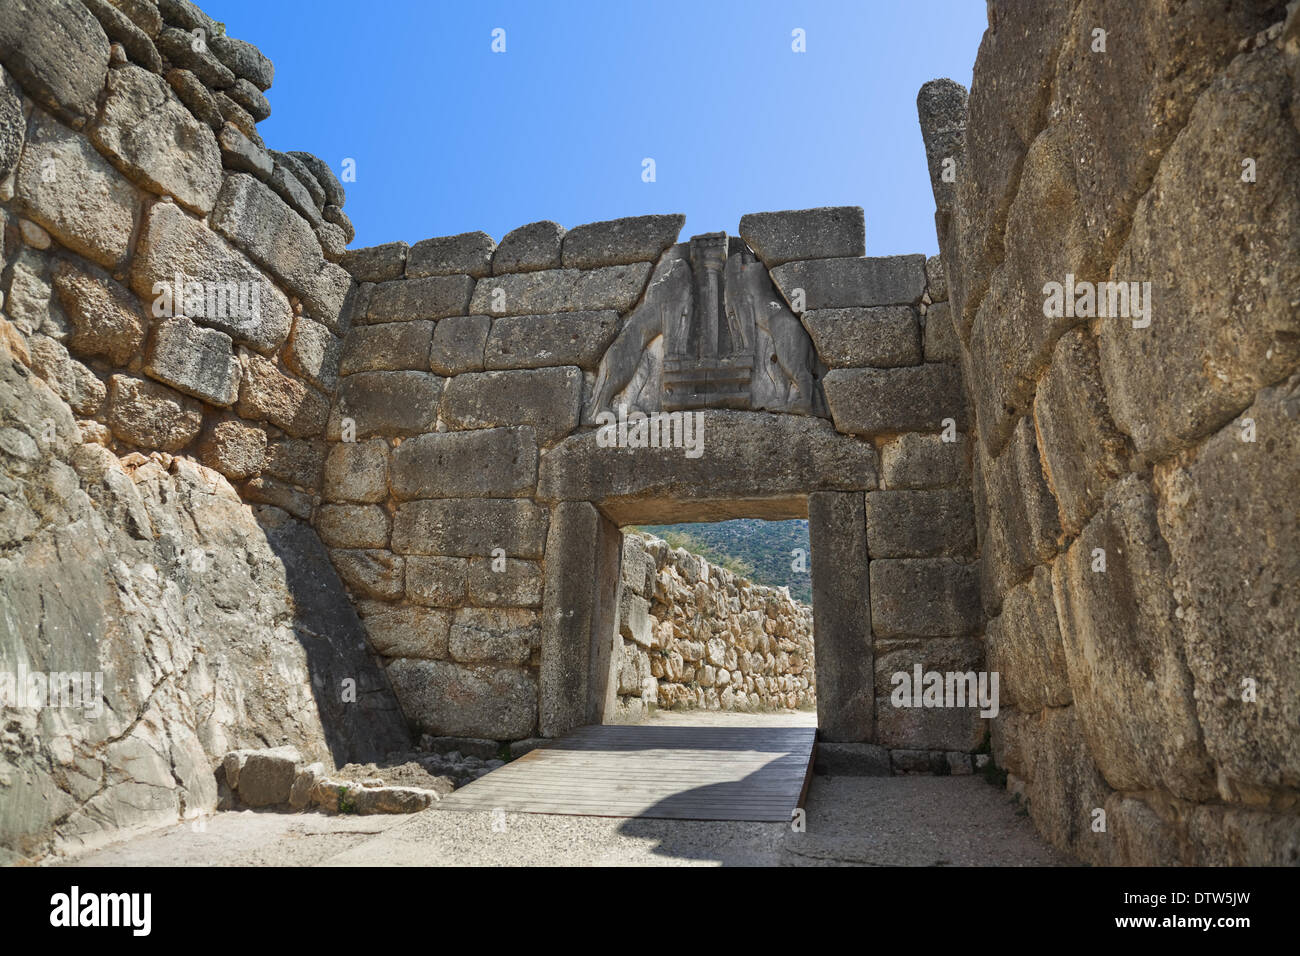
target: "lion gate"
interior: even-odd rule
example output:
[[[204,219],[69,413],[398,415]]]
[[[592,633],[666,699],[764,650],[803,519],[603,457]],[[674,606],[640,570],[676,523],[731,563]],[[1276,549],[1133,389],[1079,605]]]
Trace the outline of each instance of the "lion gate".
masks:
[[[647,216],[563,229],[549,221],[520,227],[496,245],[482,232],[357,250],[345,261],[355,278],[351,331],[344,343],[319,525],[409,719],[427,733],[509,740],[556,736],[613,714],[623,553],[620,525],[747,518],[810,519],[819,735],[825,741],[872,743],[931,762],[979,747],[983,728],[972,709],[891,707],[890,674],[913,669],[979,671],[983,652],[965,403],[942,271],[921,255],[865,258],[863,211],[855,206],[746,215],[736,237],[714,232],[677,243],[681,216]]]

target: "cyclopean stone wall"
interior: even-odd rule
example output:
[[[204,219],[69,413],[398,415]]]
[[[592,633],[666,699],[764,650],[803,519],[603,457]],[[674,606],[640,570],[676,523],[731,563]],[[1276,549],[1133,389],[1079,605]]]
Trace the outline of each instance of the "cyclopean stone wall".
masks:
[[[0,7],[0,539],[0,862],[30,859],[67,842],[94,843],[121,827],[167,823],[216,808],[214,767],[227,749],[291,744],[309,759],[338,763],[374,759],[409,745],[408,728],[325,549],[311,527],[324,465],[324,439],[352,278],[335,262],[352,230],[341,210],[344,193],[326,164],[305,153],[281,154],[264,149],[254,123],[266,116],[272,65],[252,46],[227,36],[185,0],[9,0]],[[54,703],[44,695],[45,679],[86,694]],[[207,292],[221,292],[250,308],[207,308]],[[34,674],[36,696],[15,696]]]
[[[1300,131],[1300,19],[1295,2],[1153,4],[1074,0],[1060,3],[992,2],[969,93],[948,79],[926,83],[917,99],[937,205],[936,222],[949,289],[951,336],[974,410],[975,498],[989,665],[1001,673],[1005,707],[993,723],[993,751],[1041,832],[1059,846],[1097,863],[1296,863],[1300,858],[1300,629]],[[1150,283],[1146,315],[1044,310],[1051,282],[1064,283]]]
[[[617,719],[635,721],[653,708],[750,711],[804,708],[815,706],[815,686],[812,608],[791,598],[787,589],[757,585],[692,553],[651,536],[628,532],[623,538],[621,598],[618,613],[619,650]]]

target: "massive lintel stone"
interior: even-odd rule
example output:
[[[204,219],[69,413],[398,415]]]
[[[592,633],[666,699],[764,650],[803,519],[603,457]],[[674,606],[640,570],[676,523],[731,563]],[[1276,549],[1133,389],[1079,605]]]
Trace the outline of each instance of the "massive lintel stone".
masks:
[[[557,366],[576,366],[589,370],[595,368],[618,331],[620,321],[616,311],[574,312],[549,315],[509,316],[494,320],[483,354],[486,369],[527,369]]]
[[[493,315],[517,315],[613,309],[621,313],[627,312],[639,299],[652,268],[650,261],[583,270],[570,268],[504,275],[482,280],[476,284],[468,310],[472,314]]]
[[[474,497],[503,498],[529,496],[536,485],[538,452],[534,429],[526,427],[502,427],[461,432],[443,432],[421,435],[404,442],[394,450],[392,457],[392,492],[397,499]]]
[[[15,197],[18,210],[52,234],[60,243],[105,267],[115,269],[124,264],[135,227],[139,202],[133,185],[93,148],[89,140],[41,113],[33,119],[16,173]]]
[[[407,717],[423,732],[436,735],[515,740],[531,737],[537,722],[537,685],[530,672],[521,668],[466,665],[442,661],[417,660],[402,658],[388,666],[387,675]]]
[[[510,557],[541,558],[547,527],[547,510],[528,500],[527,499],[447,499],[411,501],[398,506],[393,522],[392,548],[400,553],[473,557],[490,556],[495,548],[503,548]]]
[[[248,174],[236,173],[227,177],[211,216],[213,227],[284,283],[301,298],[310,313],[336,331],[340,313],[352,279],[343,268],[324,259],[320,244],[310,226],[268,187]]]
[[[463,374],[450,379],[444,389],[440,412],[443,420],[452,428],[487,428],[512,425],[529,425],[536,429],[538,440],[545,443],[565,435],[577,426],[582,392],[582,373],[579,368],[569,366],[534,370],[502,371]]]
[[[497,246],[492,259],[492,272],[497,275],[516,272],[527,272],[561,268],[562,261],[561,250],[565,229],[554,221],[544,220],[521,226],[507,234]]]
[[[106,99],[90,137],[122,170],[153,192],[174,196],[179,203],[201,216],[211,211],[222,184],[222,161],[216,138],[209,127],[198,122],[161,77],[128,63],[109,72]]]
[[[818,722],[819,734],[829,741],[860,742],[872,740],[874,732],[873,658],[866,530],[861,493],[815,493],[809,496],[809,531],[812,545]]]
[[[590,269],[608,266],[654,261],[666,249],[675,243],[685,220],[684,214],[631,217],[582,225],[569,230],[563,237],[562,264],[565,269]]]
[[[591,500],[619,524],[682,520],[722,520],[734,517],[794,518],[807,515],[806,495],[815,491],[858,491],[876,488],[877,453],[869,444],[838,434],[824,419],[724,410],[663,414],[665,424],[691,414],[692,433],[702,439],[700,457],[689,457],[682,443],[686,433],[666,424],[662,432],[679,439],[676,447],[600,447],[597,430],[570,437],[542,456],[538,494],[545,500]]]
[[[772,270],[770,276],[794,311],[803,312],[818,309],[887,305],[918,305],[926,289],[925,257],[920,254],[888,257],[815,259],[787,263]],[[794,291],[802,289],[801,297]],[[802,308],[796,308],[802,299]]]
[[[109,62],[109,41],[101,26],[78,0],[7,0],[0,10],[0,61],[17,79],[27,93],[44,106],[80,125],[95,116],[97,97],[103,86]]]
[[[369,297],[364,318],[367,323],[381,323],[427,319],[433,320],[465,313],[476,281],[467,275],[449,275],[387,281],[375,285]]]
[[[844,206],[757,213],[743,215],[739,224],[740,236],[769,269],[791,261],[827,258],[859,257],[865,255],[865,229],[863,208],[854,206]]]
[[[468,275],[475,278],[490,275],[495,242],[485,232],[477,231],[451,236],[426,239],[411,246],[406,262],[405,273],[410,279],[438,275]]]
[[[171,290],[179,277],[183,283],[197,282],[213,285],[231,283],[242,284],[250,303],[256,295],[257,309],[228,308],[218,315],[188,315],[192,319],[229,334],[233,339],[263,353],[270,353],[283,343],[290,330],[292,314],[287,297],[223,239],[171,202],[154,203],[147,214],[131,267],[130,283],[134,292],[147,301],[153,301],[155,283],[164,283]]]
[[[953,419],[958,430],[965,430],[966,406],[959,370],[944,364],[928,364],[909,368],[885,369],[835,369],[827,373],[822,384],[836,429],[842,432],[866,437],[906,431],[938,431],[943,428],[945,419]]]
[[[915,311],[909,306],[813,310],[804,314],[803,323],[811,336],[819,358],[830,368],[884,368],[919,365],[922,360],[920,327]]]

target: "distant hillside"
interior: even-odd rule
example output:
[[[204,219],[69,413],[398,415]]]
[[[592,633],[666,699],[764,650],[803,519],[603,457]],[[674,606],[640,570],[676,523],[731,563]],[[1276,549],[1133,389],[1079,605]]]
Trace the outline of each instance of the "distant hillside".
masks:
[[[793,597],[808,604],[812,602],[808,521],[803,519],[784,521],[767,521],[755,519],[738,519],[719,523],[691,523],[641,527],[646,531],[665,539],[672,545],[692,551],[757,583],[772,586],[788,586]],[[792,570],[795,549],[801,550],[803,558],[800,571]]]

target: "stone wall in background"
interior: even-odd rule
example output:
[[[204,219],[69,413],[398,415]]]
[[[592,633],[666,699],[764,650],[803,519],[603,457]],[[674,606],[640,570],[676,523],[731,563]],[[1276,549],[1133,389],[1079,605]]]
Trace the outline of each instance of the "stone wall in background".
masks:
[[[814,707],[816,694],[811,607],[791,598],[787,589],[756,585],[694,554],[654,537],[627,532],[623,539],[621,599],[617,617],[622,652],[617,663],[619,720],[638,720],[653,708],[755,711]]]
[[[1085,0],[1048,4],[993,1],[970,92],[947,79],[925,84],[918,99],[950,302],[948,340],[961,365],[974,412],[975,510],[989,665],[1002,673],[1003,709],[994,723],[993,752],[1039,828],[1053,843],[1095,863],[1296,863],[1300,858],[1300,382],[1300,21],[1295,2],[1143,4]],[[1102,314],[1068,293],[1076,309],[1044,310],[1050,283],[1139,283],[1143,309]]]
[[[373,759],[410,746],[407,726],[326,551],[310,525],[322,482],[327,424],[352,281],[336,260],[351,236],[342,189],[327,165],[310,154],[269,151],[255,126],[269,114],[270,62],[248,43],[228,37],[186,0],[13,0],[0,5],[0,652],[0,675],[78,674],[91,683],[73,703],[6,699],[0,742],[0,862],[32,859],[67,841],[90,843],[128,826],[168,823],[216,808],[215,764],[229,748],[289,745],[326,764]]]

